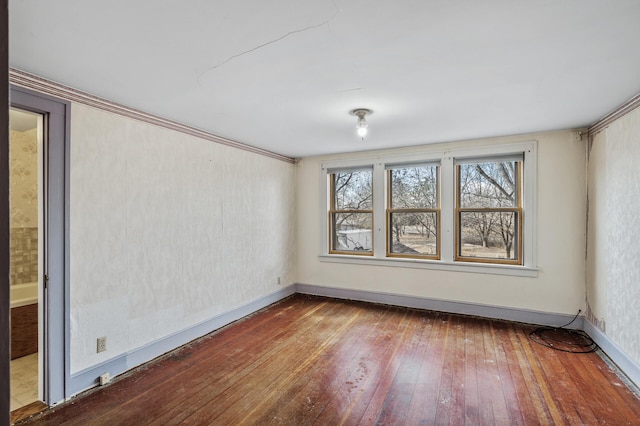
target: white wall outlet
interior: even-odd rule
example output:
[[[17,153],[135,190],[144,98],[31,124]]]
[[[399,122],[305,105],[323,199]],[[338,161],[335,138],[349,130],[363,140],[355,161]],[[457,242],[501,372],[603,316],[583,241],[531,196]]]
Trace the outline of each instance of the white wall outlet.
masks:
[[[278,278],[277,276],[277,285],[281,285],[282,284],[280,275]]]
[[[106,336],[102,337],[99,337],[97,340],[97,353],[103,352],[106,351],[107,347],[106,346]]]
[[[103,386],[109,383],[111,378],[110,379],[110,374],[107,372],[99,376],[99,381],[101,386]]]

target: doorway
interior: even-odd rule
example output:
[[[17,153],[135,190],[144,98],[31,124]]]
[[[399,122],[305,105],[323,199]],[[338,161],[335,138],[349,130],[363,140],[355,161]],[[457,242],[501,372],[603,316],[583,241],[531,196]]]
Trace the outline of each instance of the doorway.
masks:
[[[11,377],[10,381],[11,389],[10,407],[12,411],[42,400],[42,374],[40,350],[43,342],[42,323],[44,315],[41,299],[42,290],[44,233],[43,220],[43,179],[44,115],[11,107],[10,113],[10,290],[11,330]]]
[[[68,103],[27,89],[10,87],[10,224],[10,250],[11,256],[10,279],[12,315],[11,338],[11,383],[10,406],[11,412],[18,407],[41,401],[40,405],[55,405],[67,398],[66,384],[69,376],[68,253],[67,237],[68,233]]]

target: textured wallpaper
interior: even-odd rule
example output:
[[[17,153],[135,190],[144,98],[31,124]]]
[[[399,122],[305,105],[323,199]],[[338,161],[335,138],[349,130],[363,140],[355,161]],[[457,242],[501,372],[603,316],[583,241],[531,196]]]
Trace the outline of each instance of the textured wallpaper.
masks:
[[[232,148],[73,103],[71,115],[71,204],[70,208],[71,292],[71,369],[73,373],[149,343],[239,306],[280,290],[277,278],[286,286],[294,282],[295,165]],[[96,337],[108,336],[108,352],[95,354]]]
[[[10,285],[38,282],[38,264],[38,130],[34,129],[23,131],[11,130],[10,135],[10,219],[11,223],[10,240]]]
[[[11,227],[17,228],[38,227],[38,190],[37,186],[38,172],[38,164],[37,153],[38,149],[36,128],[22,132],[11,129],[10,136],[10,168],[11,172],[10,189]]]
[[[588,181],[588,219],[587,242],[586,280],[587,310],[585,314],[588,320],[602,331],[606,333],[606,312],[607,290],[606,283],[610,264],[607,260],[611,253],[608,248],[609,233],[608,213],[608,203],[609,191],[607,185],[607,173],[606,160],[607,156],[606,131],[595,134],[590,151],[587,171]]]
[[[606,283],[598,283],[606,286],[606,331],[609,337],[623,349],[631,358],[640,363],[640,293],[640,214],[640,125],[640,109],[637,109],[610,125],[606,132],[606,173],[607,181],[606,218],[596,225],[604,226],[608,234],[606,246]]]

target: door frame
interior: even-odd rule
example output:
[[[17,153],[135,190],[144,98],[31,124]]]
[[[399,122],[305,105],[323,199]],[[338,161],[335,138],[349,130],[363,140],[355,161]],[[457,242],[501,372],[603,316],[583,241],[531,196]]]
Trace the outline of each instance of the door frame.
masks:
[[[40,349],[43,359],[43,401],[51,406],[63,401],[69,396],[68,389],[70,374],[70,345],[69,270],[69,151],[70,103],[59,99],[20,87],[10,85],[10,107],[44,115],[43,172],[43,196],[44,200],[43,221],[44,248],[43,274],[40,278],[43,283],[43,337],[44,347]]]
[[[9,17],[7,0],[0,0],[0,163],[6,166],[0,168],[0,289],[0,425],[9,424],[10,420],[10,287],[9,281],[10,273],[10,236],[9,187],[9,157],[9,105],[8,101],[9,95]]]

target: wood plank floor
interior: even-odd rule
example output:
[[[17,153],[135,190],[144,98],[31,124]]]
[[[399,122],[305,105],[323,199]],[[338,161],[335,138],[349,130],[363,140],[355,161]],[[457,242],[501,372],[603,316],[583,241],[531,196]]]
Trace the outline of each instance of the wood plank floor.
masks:
[[[538,345],[528,338],[533,326],[471,317],[299,295],[295,295],[160,359],[96,391],[91,392],[25,423],[49,425],[164,425],[183,424],[210,425],[272,424],[305,425],[370,424],[393,425],[444,424],[463,425],[640,424],[640,400],[596,354],[569,354]]]

